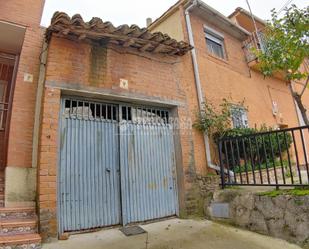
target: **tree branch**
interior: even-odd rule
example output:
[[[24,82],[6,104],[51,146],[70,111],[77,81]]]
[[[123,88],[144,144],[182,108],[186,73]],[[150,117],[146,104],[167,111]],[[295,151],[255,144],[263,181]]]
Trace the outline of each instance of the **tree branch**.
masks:
[[[309,76],[308,76],[305,84],[300,94],[300,97],[302,97],[302,95],[303,95],[305,91],[308,86],[309,82]]]

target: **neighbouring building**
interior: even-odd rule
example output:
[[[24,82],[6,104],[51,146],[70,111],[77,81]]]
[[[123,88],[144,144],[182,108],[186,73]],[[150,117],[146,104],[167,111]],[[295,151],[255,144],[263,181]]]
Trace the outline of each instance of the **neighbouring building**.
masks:
[[[61,12],[55,13],[47,30],[39,25],[45,1],[38,0],[24,1],[10,0],[0,4],[0,34],[0,57],[0,196],[4,207],[0,207],[0,246],[39,246],[41,236],[45,242],[54,237],[66,238],[69,233],[151,220],[175,215],[184,217],[201,211],[199,180],[208,173],[218,169],[214,148],[206,137],[191,127],[201,104],[206,98],[219,105],[224,97],[236,102],[244,100],[250,110],[232,119],[236,127],[267,125],[278,128],[299,126],[298,116],[289,87],[280,76],[266,79],[247,59],[243,46],[251,36],[252,26],[245,12],[240,8],[228,18],[200,1],[179,1],[147,28],[124,25],[117,27],[98,18],[85,22],[80,15],[69,16]],[[259,25],[264,26],[263,21],[256,18]]]
[[[35,108],[37,89],[39,74],[39,58],[41,53],[44,35],[44,29],[40,27],[40,23],[44,2],[41,0],[34,0],[24,1],[13,0],[9,1],[1,1],[0,8],[0,180],[0,196],[1,230],[0,247],[7,246],[6,249],[16,245],[16,240],[20,246],[30,244],[34,246],[39,246],[41,239],[37,232],[37,226],[35,206],[36,202],[36,165],[32,162]]]
[[[302,118],[291,94],[290,85],[285,82],[283,75],[278,74],[270,78],[265,78],[259,70],[255,55],[251,52],[251,48],[255,47],[260,49],[263,44],[259,38],[259,34],[265,26],[266,22],[257,17],[254,17],[255,26],[251,16],[245,9],[238,8],[228,17],[223,15],[200,0],[194,1],[180,0],[160,17],[147,27],[154,32],[159,31],[169,34],[174,38],[189,42],[194,48],[192,52],[192,61],[195,78],[195,84],[197,89],[199,102],[210,101],[216,105],[221,104],[223,97],[236,104],[243,101],[248,109],[241,112],[237,111],[232,118],[234,127],[259,127],[263,125],[274,128],[286,128],[304,125]],[[204,150],[199,149],[206,147],[207,162],[208,167],[217,168],[218,163],[215,153],[212,149],[211,142],[207,138],[203,140],[200,134],[195,140],[195,157],[203,157]],[[198,107],[195,99],[191,99],[190,107],[193,113]],[[304,104],[309,107],[308,90],[303,97]],[[296,89],[302,89],[302,82],[294,82],[292,87]],[[258,30],[258,34],[254,31],[256,26]],[[192,87],[192,95],[196,94]]]
[[[78,15],[70,16],[57,12],[54,16],[46,33],[46,40],[48,47],[43,99],[38,168],[38,204],[41,234],[44,238],[53,237],[70,232],[120,224],[127,224],[176,215],[185,211],[186,203],[185,197],[186,189],[190,189],[190,182],[185,172],[194,171],[191,155],[192,147],[191,127],[184,129],[173,127],[174,121],[190,119],[190,113],[187,102],[188,95],[186,89],[193,80],[191,74],[184,75],[180,72],[185,70],[182,59],[191,48],[187,43],[179,42],[161,33],[150,33],[146,28],[124,25],[117,27],[98,18],[86,22]]]

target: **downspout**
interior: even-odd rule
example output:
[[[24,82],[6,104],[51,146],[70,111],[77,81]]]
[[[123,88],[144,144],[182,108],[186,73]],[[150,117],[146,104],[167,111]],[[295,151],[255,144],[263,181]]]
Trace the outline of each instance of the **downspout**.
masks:
[[[204,98],[203,97],[202,89],[199,72],[197,58],[194,42],[193,32],[192,29],[190,17],[190,10],[197,6],[198,6],[198,1],[194,0],[190,6],[186,8],[185,12],[186,24],[188,33],[189,41],[190,45],[194,48],[191,51],[193,66],[195,79],[195,83],[197,92],[199,107],[201,111],[203,107]],[[207,133],[203,134],[205,146],[206,158],[208,166],[209,167],[218,171],[220,171],[220,167],[219,166],[212,163],[211,153],[210,149],[209,138]]]
[[[39,76],[37,90],[36,98],[35,111],[34,127],[33,132],[32,156],[32,168],[37,168],[38,160],[38,148],[39,144],[40,124],[41,118],[42,100],[44,89],[44,85],[46,72],[46,68],[48,49],[48,45],[47,41],[44,40],[44,41],[42,49],[40,56],[40,63]]]

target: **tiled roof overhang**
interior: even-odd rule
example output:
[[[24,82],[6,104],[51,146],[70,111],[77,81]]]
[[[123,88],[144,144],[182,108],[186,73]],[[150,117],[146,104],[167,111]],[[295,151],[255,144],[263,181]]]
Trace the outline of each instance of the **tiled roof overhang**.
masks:
[[[193,48],[187,43],[182,41],[178,42],[167,35],[160,32],[151,33],[147,28],[140,28],[136,25],[122,25],[118,27],[114,27],[112,23],[108,22],[104,22],[99,18],[94,17],[89,22],[85,22],[79,14],[74,15],[71,19],[66,13],[61,12],[57,12],[52,16],[51,25],[48,27],[46,35],[48,41],[54,33],[58,36],[78,40],[78,41],[87,40],[97,42],[100,44],[112,43],[124,47],[131,47],[143,52],[158,53],[172,55],[183,55],[187,52]]]

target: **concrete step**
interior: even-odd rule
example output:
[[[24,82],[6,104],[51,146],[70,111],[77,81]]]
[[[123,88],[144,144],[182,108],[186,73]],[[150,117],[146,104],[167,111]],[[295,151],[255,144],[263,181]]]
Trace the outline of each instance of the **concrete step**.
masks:
[[[26,234],[33,233],[37,233],[37,220],[33,218],[34,219],[20,219],[12,220],[14,219],[5,220],[1,220],[0,223],[0,236],[7,235]]]
[[[0,210],[0,222],[1,220],[18,219],[29,219],[36,218],[35,208],[33,207],[14,207],[10,208],[6,207],[1,207]]]
[[[37,249],[41,248],[41,239],[40,235],[36,233],[31,233],[33,234],[12,235],[8,236],[0,236],[0,248],[11,249]]]

